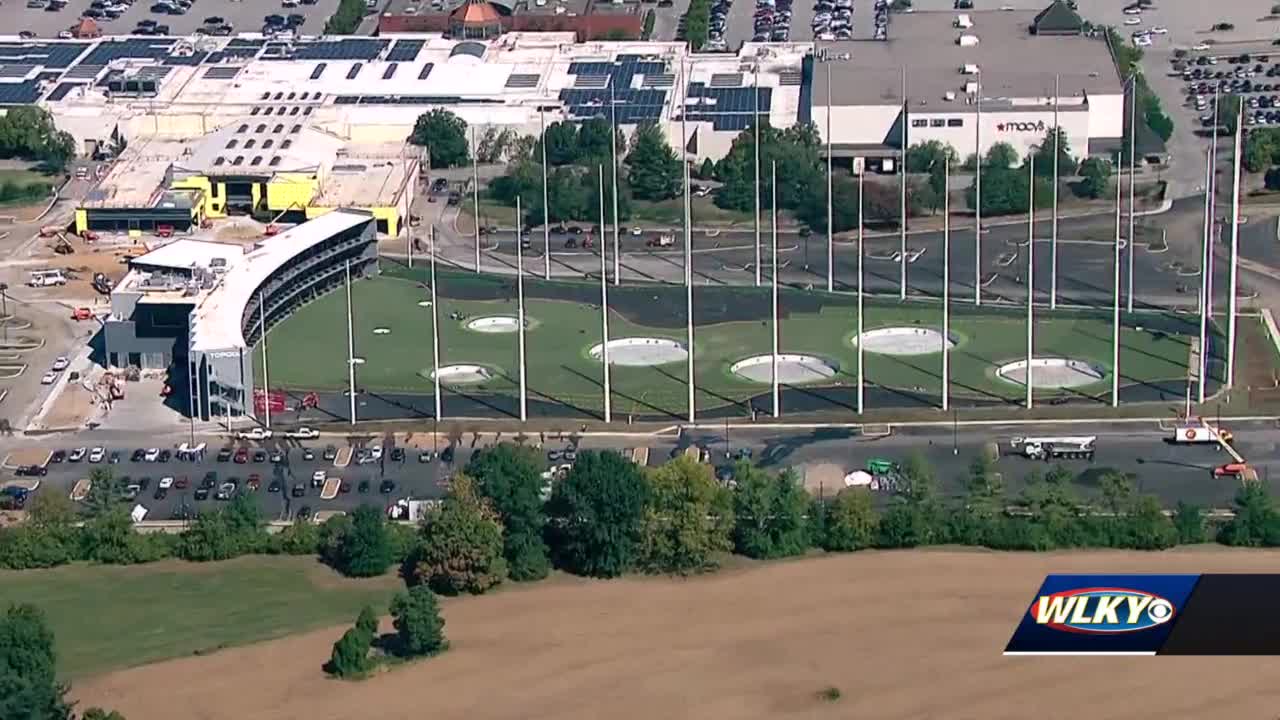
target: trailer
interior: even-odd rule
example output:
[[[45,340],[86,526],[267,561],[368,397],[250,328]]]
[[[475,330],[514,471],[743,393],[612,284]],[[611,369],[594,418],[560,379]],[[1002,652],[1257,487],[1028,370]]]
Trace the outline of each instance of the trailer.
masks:
[[[1056,437],[1014,437],[1011,443],[1016,452],[1027,458],[1041,460],[1070,459],[1094,459],[1096,436],[1058,436]]]
[[[1171,442],[1179,444],[1228,443],[1233,442],[1233,435],[1229,430],[1218,428],[1205,424],[1177,427],[1172,431]]]

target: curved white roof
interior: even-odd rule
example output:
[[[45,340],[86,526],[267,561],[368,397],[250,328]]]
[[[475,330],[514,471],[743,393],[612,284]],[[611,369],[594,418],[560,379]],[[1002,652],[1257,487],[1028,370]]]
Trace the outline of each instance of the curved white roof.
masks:
[[[226,272],[217,286],[193,310],[190,332],[190,349],[199,352],[229,351],[247,347],[241,325],[245,309],[260,286],[289,261],[318,244],[337,234],[373,220],[372,214],[349,210],[336,210],[292,228],[262,242]]]

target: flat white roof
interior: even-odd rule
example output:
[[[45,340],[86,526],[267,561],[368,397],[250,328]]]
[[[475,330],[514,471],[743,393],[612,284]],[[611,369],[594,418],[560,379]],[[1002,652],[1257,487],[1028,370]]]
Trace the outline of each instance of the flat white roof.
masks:
[[[154,249],[132,260],[134,265],[180,269],[189,269],[194,266],[209,267],[213,259],[222,259],[228,268],[232,267],[245,255],[244,246],[224,243],[191,239],[178,239]]]
[[[247,346],[242,329],[244,310],[260,286],[290,260],[335,235],[372,220],[371,214],[342,210],[336,210],[290,229],[261,243],[225,274],[215,288],[206,295],[193,312],[190,336],[190,350],[204,352],[236,350]]]

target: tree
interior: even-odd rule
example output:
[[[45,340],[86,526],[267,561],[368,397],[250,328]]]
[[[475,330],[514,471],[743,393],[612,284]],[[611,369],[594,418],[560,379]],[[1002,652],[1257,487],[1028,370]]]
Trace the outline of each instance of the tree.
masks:
[[[999,169],[1007,169],[1013,167],[1018,161],[1018,153],[1009,143],[997,142],[990,147],[987,152],[984,159],[984,166]]]
[[[881,518],[878,543],[886,547],[912,547],[934,543],[941,539],[941,511],[936,480],[933,470],[920,454],[911,454],[903,465],[899,473],[899,490],[888,509]]]
[[[1096,199],[1108,194],[1109,181],[1112,175],[1112,168],[1110,162],[1100,158],[1087,158],[1080,166],[1079,173],[1083,179],[1077,185],[1077,193],[1082,197]]]
[[[337,8],[332,16],[326,22],[324,32],[328,35],[350,35],[356,32],[365,14],[366,6],[364,0],[340,0]]]
[[[948,159],[954,168],[958,163],[958,155],[954,147],[949,144],[936,140],[930,140],[909,146],[906,152],[904,163],[908,173],[930,173],[944,165]]]
[[[580,124],[577,135],[574,156],[575,163],[593,167],[602,163],[608,166],[612,161],[611,138],[616,145],[617,154],[621,157],[625,150],[625,144],[620,142],[613,129],[610,119],[606,116],[587,119]],[[610,173],[606,166],[606,177]]]
[[[547,510],[554,554],[558,565],[575,574],[596,577],[616,577],[631,569],[637,558],[641,526],[650,488],[639,468],[615,451],[589,451],[580,452],[572,468],[564,479],[555,485]]]
[[[1242,163],[1246,170],[1252,173],[1261,172],[1274,163],[1277,152],[1280,147],[1280,129],[1272,128],[1254,128],[1249,130],[1245,138],[1242,151]]]
[[[873,500],[869,491],[863,488],[846,488],[837,495],[825,512],[825,529],[820,542],[822,548],[830,552],[848,552],[870,547],[874,544],[878,530],[878,518],[873,506]]]
[[[718,564],[717,556],[730,550],[733,521],[732,498],[728,491],[717,483],[710,467],[682,455],[654,470],[649,475],[650,495],[640,530],[640,543],[637,565],[648,572],[689,575],[715,569]]]
[[[357,630],[366,634],[370,637],[376,637],[379,625],[379,619],[378,615],[372,606],[366,605],[361,609],[354,626]]]
[[[349,524],[335,525],[323,551],[325,561],[347,577],[371,577],[383,574],[394,560],[386,520],[381,510],[371,505],[362,505],[351,514]],[[325,538],[325,532],[321,531],[322,542]]]
[[[682,169],[681,162],[657,125],[652,123],[645,123],[638,126],[634,137],[632,150],[626,159],[628,170],[628,182],[635,198],[652,201],[660,201],[676,197],[682,186]]]
[[[442,594],[455,595],[462,593],[480,594],[502,582],[506,575],[507,567],[503,554],[502,527],[489,499],[477,496],[473,480],[463,473],[453,477],[450,491],[439,510],[432,512],[425,520],[422,527],[422,543],[413,564],[415,579]]]
[[[736,485],[733,492],[735,525],[733,536],[735,552],[757,559],[768,559],[800,555],[809,547],[809,536],[805,515],[809,509],[808,497],[792,472],[785,471],[775,476],[745,463],[740,463],[735,470]]]
[[[110,468],[96,467],[89,472],[90,489],[85,501],[87,514],[92,517],[102,514],[112,509],[120,496],[120,488]]]
[[[517,581],[529,581],[543,579],[549,572],[548,550],[543,537],[546,522],[542,497],[542,460],[532,448],[523,448],[510,443],[504,443],[472,454],[465,473],[475,480],[478,494],[491,500],[505,530],[503,552],[511,579]]]
[[[1165,515],[1158,498],[1150,495],[1141,495],[1131,501],[1124,520],[1125,537],[1123,545],[1140,550],[1158,550],[1170,548],[1177,544],[1178,532],[1170,518]]]
[[[440,616],[436,597],[426,585],[418,585],[396,595],[391,602],[390,611],[397,634],[396,650],[402,657],[417,657],[434,655],[447,649],[448,644],[442,632],[446,621]]]
[[[86,710],[82,716],[81,720],[126,720],[125,717],[116,711],[107,711],[101,708],[93,707]]]
[[[1077,168],[1077,162],[1071,154],[1071,148],[1065,130],[1050,127],[1037,147],[1029,155],[1035,157],[1035,169],[1037,176],[1052,177],[1054,172],[1053,159],[1055,136],[1057,136],[1058,160],[1058,176],[1066,176],[1075,175]]]
[[[0,620],[0,718],[7,720],[70,720],[70,705],[65,699],[66,688],[58,683],[56,675],[56,659],[53,634],[46,623],[42,612],[34,604],[11,605]]]
[[[982,205],[981,210],[984,216],[1023,213],[1028,211],[1030,179],[1027,172],[1020,169],[1003,168],[993,165],[981,169],[982,181]],[[1048,208],[1052,202],[1052,182],[1044,178],[1037,178],[1035,188],[1036,208]],[[971,208],[975,207],[977,200],[975,184],[971,184],[965,191],[966,204]]]
[[[1220,98],[1217,107],[1215,118],[1216,127],[1221,129],[1228,135],[1234,135],[1236,131],[1238,115],[1241,104],[1241,97],[1233,93]]]
[[[711,0],[691,0],[684,19],[684,36],[693,51],[701,50],[708,40],[711,10]]]
[[[373,637],[357,626],[347,630],[333,646],[330,659],[323,669],[327,672],[338,677],[348,678],[361,677],[373,667],[369,654]]]
[[[1206,542],[1208,538],[1203,511],[1197,506],[1179,500],[1174,513],[1173,522],[1178,544],[1198,544]]]
[[[545,135],[547,162],[553,166],[572,164],[578,155],[577,145],[578,137],[578,130],[575,123],[568,121],[557,121],[546,127]],[[535,148],[531,156],[535,159],[540,160],[542,152],[540,146]]]
[[[276,535],[279,551],[288,555],[310,555],[317,554],[320,549],[320,533],[319,526],[311,522],[294,522]]]
[[[1265,487],[1258,483],[1248,483],[1237,491],[1234,501],[1235,516],[1223,525],[1219,533],[1219,542],[1227,545],[1256,547],[1273,544],[1268,540],[1275,538],[1280,530],[1280,517]]]
[[[703,163],[699,169],[697,176],[702,179],[707,180],[715,180],[715,162],[709,157],[704,159]]]
[[[0,120],[0,158],[19,158],[41,162],[57,173],[61,171],[75,154],[75,141],[71,135],[56,128],[52,115],[46,110],[34,105],[12,107]]]
[[[777,162],[778,203],[781,208],[795,210],[811,203],[813,195],[824,196],[825,179],[821,168],[817,129],[811,122],[779,130],[762,121],[760,129],[760,162],[761,170],[760,199],[763,207],[769,207],[772,201],[771,164]],[[716,204],[724,209],[749,210],[754,207],[755,179],[755,129],[747,128],[734,139],[729,152],[717,165],[717,174],[723,185],[715,197]]]
[[[1125,514],[1133,501],[1136,491],[1132,477],[1119,472],[1111,471],[1103,473],[1099,479],[1099,485],[1106,509],[1115,515]]]
[[[443,108],[436,108],[418,116],[409,142],[428,149],[431,168],[447,168],[466,164],[470,160],[466,122],[453,113]]]

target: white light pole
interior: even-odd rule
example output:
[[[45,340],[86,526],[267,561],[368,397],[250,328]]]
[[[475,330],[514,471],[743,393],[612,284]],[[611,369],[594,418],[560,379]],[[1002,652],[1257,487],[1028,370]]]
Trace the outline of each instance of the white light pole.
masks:
[[[683,111],[681,121],[682,146],[680,156],[683,173],[684,227],[684,277],[686,293],[687,397],[687,416],[690,424],[695,423],[696,409],[694,369],[694,331],[691,232],[691,212],[690,173],[687,155],[687,127]],[[757,286],[759,282],[759,239],[757,234],[756,247],[757,261],[756,265]],[[755,193],[758,204],[759,188],[758,179]],[[759,213],[757,211],[756,218],[758,234]]]
[[[1026,346],[1025,401],[1026,408],[1030,410],[1033,406],[1033,368],[1034,308],[1034,224],[1035,211],[1034,201],[1034,152],[1029,155],[1029,198],[1028,221],[1028,257],[1026,335]]]
[[[546,139],[545,108],[539,107],[542,166],[542,198],[544,222],[544,280],[551,280],[550,267],[549,215],[548,190],[548,173]]]
[[[1212,232],[1211,184],[1213,152],[1211,147],[1207,152],[1205,177],[1206,181],[1206,193],[1205,197],[1201,255],[1201,284],[1199,300],[1200,308],[1199,346],[1196,372],[1197,382],[1197,401],[1202,404],[1205,402],[1206,384],[1205,374],[1207,349],[1208,297],[1208,258],[1211,252]]]
[[[1129,179],[1128,218],[1127,274],[1126,307],[1127,312],[1132,313],[1134,300],[1134,267],[1135,219],[1136,147],[1136,85],[1134,81],[1135,75],[1130,76],[1130,98]]]
[[[982,115],[981,108],[982,98],[981,69],[979,68],[976,77],[976,89],[975,166],[975,269],[974,298],[975,306],[981,306],[982,270],[981,207],[981,176],[983,161],[981,138]]]
[[[516,201],[517,218],[516,239],[517,270],[518,312],[518,346],[519,418],[522,423],[527,421],[527,386],[525,334],[525,324],[523,278],[523,251],[521,199],[518,195]]]
[[[907,132],[908,116],[907,79],[906,68],[902,67],[901,73],[902,118],[901,135],[900,206],[900,300],[905,300],[907,296],[907,226],[906,222],[907,212],[906,194],[907,174],[906,161],[908,136]]]
[[[433,223],[430,233],[430,277],[432,324],[432,339],[434,408],[434,417],[437,422],[442,419],[442,395],[441,382],[439,374],[440,363],[439,346],[439,321],[437,293],[435,236]]]
[[[603,368],[603,411],[605,424],[612,422],[611,402],[609,347],[607,280],[607,249],[602,237],[599,248],[600,252],[600,276],[602,338],[601,353]],[[599,197],[600,214],[602,234],[605,226],[603,167],[598,165]]]
[[[1056,309],[1057,283],[1057,261],[1059,172],[1060,138],[1059,108],[1060,76],[1055,75],[1055,79],[1053,103],[1053,130],[1054,134],[1052,168],[1052,199],[1050,281],[1050,309]]]
[[[470,140],[473,169],[473,206],[475,219],[474,242],[474,270],[477,274],[481,272],[481,220],[479,198],[478,167],[478,160],[476,152],[475,126],[470,127]]]
[[[834,257],[833,234],[833,188],[832,125],[831,121],[832,107],[831,68],[828,61],[826,69],[826,85],[827,97],[826,120],[827,160],[827,213],[826,217],[827,233],[827,278],[826,288],[828,293],[834,292]]]
[[[1116,182],[1115,205],[1115,240],[1113,250],[1113,303],[1112,372],[1111,404],[1113,408],[1119,406],[1120,348],[1120,272],[1121,257],[1120,252],[1121,230],[1121,181],[1117,175]]]
[[[611,145],[612,192],[613,239],[614,259],[614,285],[620,284],[620,255],[619,222],[618,175],[616,103],[614,95],[614,86],[610,81]],[[601,256],[604,257],[603,242]],[[606,415],[608,412],[608,403],[606,403]]]
[[[943,412],[949,411],[950,370],[949,327],[949,300],[950,274],[949,270],[950,254],[950,226],[949,215],[950,211],[949,196],[949,157],[944,157],[944,191],[943,202],[944,206],[943,229],[943,296],[942,393],[941,408]]]
[[[259,292],[260,310],[260,334],[262,346],[263,374],[264,412],[265,428],[270,429],[271,425],[269,380],[268,367],[267,336],[265,321],[266,314],[265,293]]]
[[[857,242],[858,248],[856,269],[857,273],[857,372],[856,411],[860,416],[864,410],[864,358],[863,347],[864,343],[863,330],[863,247],[864,235],[863,212],[863,184],[865,172],[865,166],[863,172],[858,173],[858,193]]]
[[[1214,120],[1209,179],[1207,186],[1210,210],[1208,243],[1206,253],[1206,261],[1202,269],[1206,277],[1206,313],[1211,320],[1213,313],[1214,297],[1213,297],[1215,249],[1216,209],[1217,166],[1218,152],[1218,127],[1217,122],[1220,106],[1220,93],[1215,90],[1214,107]],[[1204,367],[1208,368],[1207,354]]]
[[[413,267],[413,245],[414,239],[412,230],[406,222],[405,234],[406,236],[406,245],[408,260],[408,266],[411,270]]]
[[[356,414],[356,395],[355,372],[356,359],[355,355],[354,340],[350,259],[345,262],[345,272],[347,320],[348,358],[348,370],[350,409],[350,423],[353,427],[357,422]]]
[[[755,69],[754,86],[754,111],[753,118],[754,146],[753,150],[755,182],[754,189],[754,234],[755,256],[755,286],[760,287],[762,280],[761,236],[760,219],[761,210],[760,203],[761,180],[760,175],[760,112],[759,108],[760,96],[758,65]],[[685,150],[682,146],[682,158]]]
[[[1241,160],[1242,147],[1243,103],[1238,108],[1234,145],[1233,166],[1231,243],[1229,267],[1229,296],[1228,301],[1227,338],[1225,380],[1226,388],[1231,389],[1234,384],[1234,366],[1236,342],[1237,304],[1237,278]]]
[[[776,175],[776,161],[771,162],[771,233],[772,237],[771,266],[771,321],[770,325],[772,338],[771,369],[772,415],[775,419],[780,417],[780,393],[778,372],[779,350],[778,316],[779,312],[778,303],[777,222],[778,217]]]

